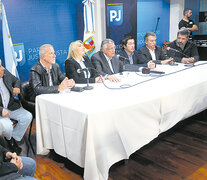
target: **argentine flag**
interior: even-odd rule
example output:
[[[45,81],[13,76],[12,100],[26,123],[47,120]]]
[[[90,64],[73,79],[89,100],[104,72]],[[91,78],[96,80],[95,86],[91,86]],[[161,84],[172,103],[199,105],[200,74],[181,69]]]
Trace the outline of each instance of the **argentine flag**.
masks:
[[[86,52],[86,54],[90,57],[94,54],[96,50],[95,47],[94,34],[95,36],[95,28],[94,5],[95,4],[94,0],[83,0],[82,2],[84,6],[84,33],[83,42]]]
[[[2,23],[3,41],[4,51],[5,63],[5,67],[10,73],[19,78],[19,76],[16,68],[17,64],[16,57],[12,42],[7,21],[5,10],[4,6],[2,2],[0,2],[1,15]]]

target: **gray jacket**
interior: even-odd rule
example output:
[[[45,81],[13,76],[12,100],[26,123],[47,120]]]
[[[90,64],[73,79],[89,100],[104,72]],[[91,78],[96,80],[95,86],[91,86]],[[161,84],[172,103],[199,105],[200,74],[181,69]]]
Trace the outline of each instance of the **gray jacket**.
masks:
[[[8,109],[12,111],[20,108],[21,107],[18,101],[14,99],[13,92],[13,88],[19,88],[20,90],[20,80],[14,76],[8,71],[5,68],[4,72],[3,81],[8,90],[10,94],[10,99],[8,105]],[[0,93],[0,116],[2,115],[3,105],[1,95]]]

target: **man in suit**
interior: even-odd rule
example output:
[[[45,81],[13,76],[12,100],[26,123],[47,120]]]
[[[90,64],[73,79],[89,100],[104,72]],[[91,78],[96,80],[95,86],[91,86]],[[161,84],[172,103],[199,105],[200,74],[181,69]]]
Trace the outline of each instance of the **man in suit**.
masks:
[[[29,82],[31,89],[31,94],[30,99],[31,101],[35,101],[35,97],[38,95],[42,94],[57,93],[61,91],[63,91],[67,89],[70,89],[75,86],[75,83],[73,79],[68,79],[61,71],[59,66],[55,61],[56,56],[55,53],[53,46],[49,44],[45,44],[40,47],[39,52],[40,60],[31,68],[30,73]]]
[[[144,38],[145,41],[145,45],[138,51],[138,57],[139,61],[146,63],[147,63],[152,60],[154,62],[157,64],[169,64],[173,63],[173,58],[168,58],[162,51],[161,47],[157,46],[156,45],[156,34],[152,32],[147,32]]]
[[[9,146],[10,151],[15,152],[19,155],[21,153],[21,149],[18,145],[16,141],[21,141],[21,140],[25,133],[32,119],[32,114],[26,110],[21,107],[19,102],[18,101],[14,99],[14,95],[18,95],[20,92],[20,81],[2,66],[0,60],[0,121],[2,128],[2,133],[5,137],[5,139],[8,143],[8,148]],[[17,124],[13,129],[13,124],[11,120],[12,119],[17,120]]]
[[[186,64],[190,63],[194,63],[194,62],[199,60],[199,56],[198,52],[197,47],[192,41],[188,41],[189,37],[189,31],[186,29],[178,31],[177,35],[177,39],[169,44],[168,47],[172,48],[167,51],[167,55],[174,58],[175,62],[181,62]]]
[[[120,55],[120,59],[125,63],[123,64],[142,64],[142,66],[148,66],[148,68],[154,68],[155,66],[155,64],[151,61],[147,62],[147,65],[145,61],[140,61],[138,57],[138,53],[135,50],[135,41],[133,37],[131,36],[126,36],[122,41],[122,47],[120,51],[117,53]]]
[[[113,40],[109,39],[106,39],[102,41],[101,46],[101,50],[94,54],[91,58],[92,63],[97,71],[107,79],[113,82],[118,82],[121,80],[112,74],[115,74],[121,72],[122,72],[123,66],[121,62],[115,54],[115,45]]]

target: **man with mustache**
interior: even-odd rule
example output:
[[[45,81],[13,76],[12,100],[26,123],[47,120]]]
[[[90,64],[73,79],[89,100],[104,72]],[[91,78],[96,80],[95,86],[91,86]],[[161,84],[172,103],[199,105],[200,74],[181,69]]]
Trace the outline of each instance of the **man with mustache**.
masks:
[[[189,31],[186,29],[178,31],[177,35],[177,39],[169,44],[168,47],[172,48],[167,51],[167,56],[173,58],[175,62],[181,62],[186,64],[187,63],[193,63],[199,60],[199,56],[198,51],[196,46],[193,42],[189,41]]]

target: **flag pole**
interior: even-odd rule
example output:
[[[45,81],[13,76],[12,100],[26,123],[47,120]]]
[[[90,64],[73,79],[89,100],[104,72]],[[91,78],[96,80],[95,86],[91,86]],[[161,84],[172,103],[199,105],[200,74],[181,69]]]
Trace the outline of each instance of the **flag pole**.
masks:
[[[5,9],[3,4],[0,0],[1,4],[1,8],[2,22],[2,28],[3,40],[4,54],[5,66],[8,71],[12,74],[17,77],[19,77],[16,66],[17,66],[17,62],[15,52],[13,46],[12,40],[11,37],[7,20]]]

